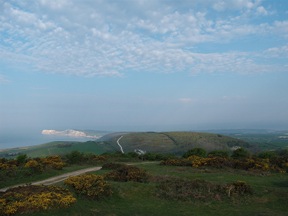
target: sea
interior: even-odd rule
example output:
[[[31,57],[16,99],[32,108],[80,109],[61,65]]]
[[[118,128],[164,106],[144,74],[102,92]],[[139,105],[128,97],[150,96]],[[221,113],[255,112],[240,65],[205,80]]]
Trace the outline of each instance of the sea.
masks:
[[[26,131],[12,130],[1,130],[0,133],[0,150],[13,148],[20,147],[31,146],[56,141],[78,141],[82,142],[86,141],[91,140],[91,138],[81,137],[57,136],[59,135],[45,135],[41,134],[41,130]]]

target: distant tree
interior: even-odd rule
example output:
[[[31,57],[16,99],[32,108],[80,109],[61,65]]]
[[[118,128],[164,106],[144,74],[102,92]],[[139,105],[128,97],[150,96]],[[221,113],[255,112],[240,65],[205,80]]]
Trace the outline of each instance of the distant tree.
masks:
[[[183,158],[187,158],[193,155],[195,155],[201,157],[206,157],[206,150],[205,150],[201,148],[194,148],[190,150],[183,154]]]
[[[263,151],[265,152],[260,152],[258,155],[259,158],[267,159],[271,159],[276,157],[277,156],[275,151]]]
[[[229,152],[224,150],[215,150],[210,152],[209,152],[208,156],[210,157],[214,157],[212,156],[217,157],[228,158],[229,156]]]
[[[16,160],[19,165],[22,164],[26,163],[28,158],[26,154],[21,154],[17,156],[16,159]]]
[[[278,154],[279,156],[283,157],[288,158],[288,149],[283,149],[279,151]]]
[[[72,151],[72,152],[66,155],[66,157],[68,161],[68,163],[73,164],[80,163],[84,161],[85,159],[85,155],[82,153],[78,151]]]
[[[246,149],[245,149],[241,147],[242,148],[239,148],[233,151],[233,152],[231,156],[232,158],[237,159],[242,159],[249,158],[250,156],[249,150],[248,152]]]

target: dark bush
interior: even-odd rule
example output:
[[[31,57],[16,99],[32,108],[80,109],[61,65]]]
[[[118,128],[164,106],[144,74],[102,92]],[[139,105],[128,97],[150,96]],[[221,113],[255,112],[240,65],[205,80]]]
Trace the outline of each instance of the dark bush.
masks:
[[[123,166],[105,175],[105,179],[123,182],[131,181],[140,182],[147,182],[148,180],[149,175],[147,174],[145,170],[139,168],[134,166]]]
[[[245,149],[241,147],[242,148],[239,148],[233,151],[232,155],[231,156],[232,158],[237,159],[243,159],[248,158],[250,157],[250,153]]]
[[[206,157],[206,150],[205,150],[201,148],[194,148],[190,150],[183,154],[183,158],[187,158],[194,155],[201,157]]]
[[[73,164],[81,163],[81,162],[85,161],[85,155],[82,153],[78,151],[72,151],[72,152],[66,155],[66,156],[68,163]]]
[[[229,198],[232,195],[249,195],[253,194],[253,191],[250,185],[249,186],[246,182],[242,181],[236,181],[238,182],[234,182],[230,184],[227,184],[226,186],[227,190],[227,194]]]
[[[208,157],[217,157],[228,158],[229,156],[229,152],[224,150],[216,150],[209,152]]]
[[[178,158],[176,159],[169,159],[162,161],[161,161],[160,165],[176,166],[190,166],[192,165],[190,160],[186,159],[182,159]]]
[[[111,170],[115,170],[124,166],[126,166],[126,165],[118,163],[106,163],[102,165],[102,169]]]
[[[275,151],[266,151],[264,152],[260,152],[258,155],[259,158],[266,159],[271,159],[276,157],[277,156]]]
[[[239,181],[224,185],[217,184],[213,183],[203,180],[187,180],[175,178],[160,179],[156,188],[156,194],[158,197],[170,200],[191,201],[197,200],[201,201],[218,200],[229,197],[234,196],[241,196],[248,195],[252,194],[252,190],[250,186],[245,182]]]

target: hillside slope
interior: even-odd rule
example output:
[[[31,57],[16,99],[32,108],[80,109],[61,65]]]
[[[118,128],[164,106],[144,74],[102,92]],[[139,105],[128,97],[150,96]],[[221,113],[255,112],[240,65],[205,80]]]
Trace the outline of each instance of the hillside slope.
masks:
[[[247,142],[234,138],[217,134],[194,132],[160,132],[158,133],[154,132],[139,132],[135,133],[117,133],[102,137],[101,141],[119,151],[120,150],[117,144],[117,140],[122,136],[120,143],[123,148],[124,152],[130,152],[136,149],[140,149],[149,152],[168,153],[172,153],[181,154],[192,148],[199,147],[204,149],[208,151],[219,150],[228,150],[235,146],[239,146],[249,148],[250,146]]]
[[[164,153],[171,153],[180,155],[189,150],[196,147],[202,148],[209,152],[215,150],[229,150],[234,146],[239,146],[249,148],[250,146],[248,143],[239,139],[217,134],[194,132],[121,132],[117,133],[110,133],[97,140],[84,142],[62,141],[57,141],[39,145],[10,149],[0,152],[0,157],[14,156],[21,154],[26,154],[30,157],[41,157],[58,154],[59,155],[68,153],[76,150],[82,152],[100,154],[107,152],[121,151],[117,141],[121,137],[122,137],[119,142],[125,153],[132,152],[136,149],[140,149],[147,152]]]

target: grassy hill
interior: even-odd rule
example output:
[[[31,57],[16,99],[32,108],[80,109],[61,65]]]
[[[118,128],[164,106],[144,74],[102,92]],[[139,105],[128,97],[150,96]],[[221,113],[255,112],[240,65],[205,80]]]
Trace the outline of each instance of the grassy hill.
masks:
[[[136,149],[140,149],[148,152],[167,153],[172,153],[181,154],[193,148],[198,147],[203,148],[208,151],[217,150],[228,150],[235,146],[239,146],[248,148],[251,146],[247,142],[234,138],[218,134],[191,132],[139,132],[135,133],[120,133],[110,134],[106,136],[102,137],[101,141],[119,151],[120,149],[117,144],[117,140],[122,136],[123,136],[119,142],[123,148],[124,152],[130,152]]]
[[[4,157],[8,155],[26,154],[30,157],[43,157],[48,155],[65,154],[75,150],[87,153],[89,152],[97,154],[101,154],[105,152],[121,151],[116,141],[122,136],[123,136],[120,141],[119,141],[125,153],[132,152],[136,149],[140,149],[148,152],[181,154],[193,148],[198,147],[203,148],[208,151],[217,150],[229,150],[231,147],[236,146],[249,147],[249,144],[239,139],[229,137],[217,134],[193,132],[135,132],[131,133],[110,133],[95,141],[80,142],[66,141],[57,141],[39,145],[10,149],[0,152],[0,156]]]

